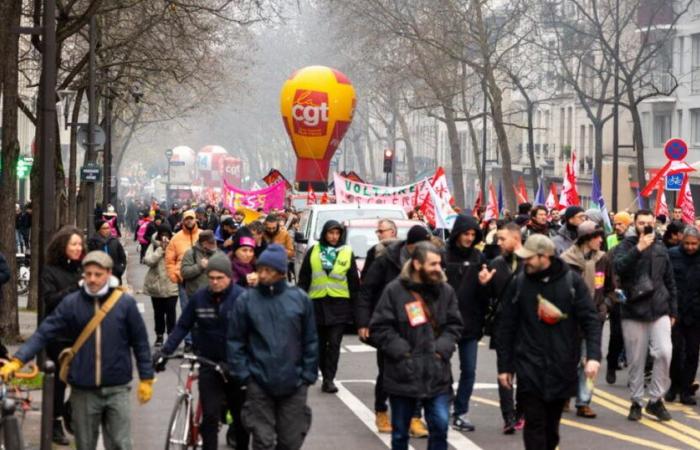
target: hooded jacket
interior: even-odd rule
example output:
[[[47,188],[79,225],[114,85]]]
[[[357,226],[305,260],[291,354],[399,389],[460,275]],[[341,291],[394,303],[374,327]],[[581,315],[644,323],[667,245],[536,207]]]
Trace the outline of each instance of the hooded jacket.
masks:
[[[148,248],[144,259],[144,263],[149,269],[144,279],[143,288],[144,294],[155,298],[178,297],[178,286],[169,279],[166,271],[164,257],[165,251],[160,241],[154,238]]]
[[[547,401],[569,398],[576,395],[577,385],[577,368],[580,358],[579,327],[582,331],[586,344],[587,359],[601,361],[601,323],[596,312],[587,287],[579,275],[572,273],[569,287],[566,274],[570,268],[557,257],[553,257],[550,269],[533,275],[522,272],[509,283],[503,298],[503,307],[497,335],[498,339],[498,373],[516,373],[519,392],[533,394]],[[568,317],[553,325],[546,324],[538,318],[538,294],[550,301]]]
[[[123,247],[118,238],[111,236],[105,238],[98,234],[97,234],[88,241],[88,251],[103,251],[111,257],[113,261],[113,267],[112,271],[113,275],[120,279],[126,270],[127,260],[126,254]]]
[[[188,297],[192,295],[201,288],[208,286],[208,280],[206,271],[200,264],[203,258],[209,259],[217,253],[224,254],[219,250],[207,250],[197,242],[193,247],[186,252],[182,259],[181,266],[181,275]]]
[[[489,311],[493,318],[492,329],[490,331],[489,349],[496,349],[498,344],[498,331],[503,302],[503,297],[507,287],[511,281],[520,271],[523,265],[522,260],[513,253],[509,255],[500,255],[493,259],[489,265],[489,270],[496,270],[496,271],[490,282],[485,287],[489,301]]]
[[[576,229],[570,229],[566,223],[561,226],[552,239],[555,245],[557,255],[560,255],[574,244],[577,236],[577,232]]]
[[[354,305],[357,299],[357,294],[360,290],[359,273],[356,265],[354,256],[352,256],[350,267],[346,274],[350,295],[349,299],[329,297],[329,296],[319,299],[312,300],[314,307],[316,321],[320,325],[334,325],[352,323]],[[311,257],[314,247],[310,247],[307,251],[301,266],[298,276],[297,286],[308,293],[310,289],[312,280]],[[322,245],[330,246],[326,239],[327,232],[332,229],[341,229],[341,234],[340,239],[335,248],[339,248],[343,246],[345,241],[345,229],[340,223],[334,220],[329,220],[323,225],[319,241],[315,246]]]
[[[475,248],[482,241],[482,232],[473,216],[459,215],[456,220],[450,235],[447,246],[445,261],[447,280],[456,293],[463,324],[463,338],[471,340],[482,338],[484,321],[488,306],[488,298],[487,291],[479,284],[478,275],[482,265],[487,263],[481,252]],[[475,240],[470,248],[462,248],[457,244],[459,236],[470,230],[475,230]]]
[[[639,252],[637,248],[639,238],[636,233],[625,238],[621,243],[616,246],[614,253],[614,269],[629,300],[621,306],[621,318],[650,322],[666,315],[673,317],[678,317],[677,304],[677,290],[668,250],[660,239],[656,239],[652,245],[643,252]],[[632,297],[631,293],[632,289],[644,275],[649,277],[653,286],[653,292],[644,298],[630,301]]]
[[[574,245],[561,254],[561,259],[569,265],[571,269],[580,275],[588,288],[593,300],[601,321],[604,321],[608,312],[608,305],[612,305],[615,300],[613,299],[615,288],[613,266],[612,261],[605,252],[601,251],[592,252],[589,256],[585,255],[579,245]]]
[[[457,342],[461,335],[461,321],[455,293],[444,276],[442,282],[432,287],[414,282],[411,276],[411,262],[407,260],[399,278],[389,283],[383,292],[370,321],[370,335],[380,351],[384,362],[383,387],[388,394],[421,399],[452,392],[452,375],[450,361]],[[420,307],[427,319],[422,323],[411,325],[408,312],[411,304],[415,305],[418,300],[414,294],[418,292],[425,305]]]
[[[311,301],[302,289],[288,285],[285,279],[271,286],[260,285],[245,291],[236,301],[229,322],[227,337],[227,356],[230,368],[237,381],[244,384],[251,378],[271,396],[276,397],[289,396],[304,384],[309,385],[314,384],[318,376],[318,340]]]
[[[181,230],[176,233],[170,241],[165,253],[165,263],[168,276],[174,283],[182,283],[183,281],[180,271],[181,264],[185,253],[197,243],[200,231],[195,221],[194,229],[188,230],[183,226]],[[192,215],[189,212],[183,215],[183,221],[185,216]]]

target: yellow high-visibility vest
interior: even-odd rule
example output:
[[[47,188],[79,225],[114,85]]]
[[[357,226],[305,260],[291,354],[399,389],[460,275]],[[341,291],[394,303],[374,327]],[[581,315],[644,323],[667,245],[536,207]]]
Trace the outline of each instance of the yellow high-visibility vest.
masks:
[[[347,274],[351,267],[352,251],[349,246],[343,246],[338,250],[337,257],[332,270],[329,274],[323,269],[320,254],[320,244],[316,244],[311,251],[310,262],[312,273],[312,278],[309,293],[310,299],[318,299],[326,297],[343,298],[350,298]]]

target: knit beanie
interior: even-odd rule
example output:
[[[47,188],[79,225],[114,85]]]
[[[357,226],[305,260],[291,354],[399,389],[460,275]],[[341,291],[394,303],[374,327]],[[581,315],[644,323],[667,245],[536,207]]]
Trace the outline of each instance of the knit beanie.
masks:
[[[237,230],[233,237],[233,253],[239,248],[247,246],[254,249],[256,246],[256,242],[253,237],[252,232],[248,228],[244,226]]]
[[[580,213],[585,212],[584,209],[578,206],[569,206],[565,211],[564,216],[564,220],[567,221],[573,217]]]
[[[423,226],[419,225],[415,225],[410,228],[407,234],[406,243],[408,245],[417,243],[423,241],[429,241],[431,236],[429,231]]]
[[[257,259],[256,266],[259,267],[264,266],[269,267],[281,273],[286,273],[288,268],[288,260],[286,251],[280,244],[269,244],[267,247]]]
[[[232,278],[232,272],[231,263],[228,257],[222,253],[218,252],[209,258],[207,265],[206,273],[208,274],[212,271],[217,271],[225,274],[228,278]]]

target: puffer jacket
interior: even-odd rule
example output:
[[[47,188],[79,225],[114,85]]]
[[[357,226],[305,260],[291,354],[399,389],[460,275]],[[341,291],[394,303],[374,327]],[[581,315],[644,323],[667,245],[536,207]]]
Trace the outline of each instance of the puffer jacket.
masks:
[[[621,318],[650,322],[666,315],[673,317],[678,317],[677,302],[677,290],[668,250],[659,238],[648,248],[642,253],[636,248],[640,238],[635,234],[625,238],[621,243],[616,246],[614,253],[614,269],[620,280],[622,288],[625,292],[628,300],[621,307]],[[645,298],[633,300],[631,292],[633,287],[638,284],[641,274],[649,275],[653,286],[653,292]]]
[[[462,323],[455,293],[443,274],[443,281],[432,288],[413,282],[411,275],[411,266],[410,261],[404,265],[400,277],[389,284],[384,291],[371,319],[370,332],[384,360],[383,382],[385,391],[390,394],[412,398],[431,398],[440,394],[452,392],[452,376],[450,360],[462,331]],[[425,316],[430,315],[430,319],[414,326],[410,324],[408,313],[409,305],[417,302],[414,293],[419,293],[430,312],[424,311]]]
[[[178,296],[178,288],[177,284],[172,282],[167,275],[164,257],[165,251],[160,242],[153,238],[144,258],[144,262],[149,268],[144,280],[143,287],[144,294],[157,298],[162,298]]]
[[[587,287],[579,275],[571,272],[569,285],[567,278],[570,269],[560,258],[554,257],[550,269],[536,274],[528,274],[522,271],[510,281],[503,298],[503,307],[497,332],[498,340],[497,353],[498,373],[516,373],[519,392],[537,395],[547,401],[569,398],[576,395],[577,385],[577,368],[580,358],[580,328],[586,343],[587,359],[601,361],[601,323],[596,312]],[[567,317],[552,326],[538,319],[538,299],[539,295],[556,305]]]
[[[185,253],[197,243],[199,236],[199,229],[196,224],[192,230],[188,230],[184,228],[177,232],[172,238],[166,250],[165,259],[166,270],[169,278],[175,283],[182,283],[183,281],[180,270]]]
[[[70,385],[79,388],[88,389],[128,384],[132,379],[132,351],[136,361],[140,380],[153,379],[154,375],[146,327],[133,297],[124,293],[90,337],[75,355],[70,368],[68,379]],[[41,324],[34,334],[21,347],[14,356],[24,363],[28,362],[48,344],[59,338],[72,344],[94,315],[96,310],[105,302],[118,282],[114,276],[110,282],[111,288],[105,296],[96,298],[90,297],[83,288],[66,296],[55,309]]]
[[[181,277],[188,297],[192,295],[198,290],[209,285],[206,270],[200,264],[201,260],[205,258],[210,258],[217,253],[224,254],[219,249],[212,251],[206,249],[197,243],[185,253],[181,263]]]

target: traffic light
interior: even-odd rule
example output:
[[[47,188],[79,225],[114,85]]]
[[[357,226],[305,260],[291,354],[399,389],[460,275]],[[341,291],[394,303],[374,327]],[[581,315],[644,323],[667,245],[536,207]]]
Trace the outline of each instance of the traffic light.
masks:
[[[394,152],[390,149],[386,149],[384,152],[384,161],[383,172],[388,174],[392,172],[393,170],[393,160]]]

